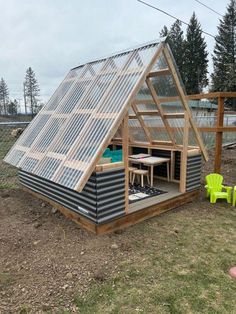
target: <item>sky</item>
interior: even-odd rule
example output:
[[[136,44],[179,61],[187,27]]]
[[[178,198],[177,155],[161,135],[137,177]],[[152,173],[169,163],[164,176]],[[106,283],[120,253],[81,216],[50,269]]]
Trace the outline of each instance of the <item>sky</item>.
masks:
[[[165,24],[168,28],[174,23],[173,19],[134,0],[40,0],[0,0],[1,13],[0,26],[0,77],[4,78],[9,88],[11,98],[20,99],[23,105],[23,97],[22,86],[26,70],[30,65],[34,70],[40,86],[40,96],[43,101],[47,101],[70,69],[89,60],[96,59],[127,48],[159,38],[159,33]],[[147,2],[187,22],[188,22],[194,10],[203,30],[213,35],[217,34],[220,16],[199,4],[196,0],[144,0]],[[202,0],[202,2],[224,15],[229,0]],[[204,35],[207,44],[210,60],[214,47],[214,38]],[[213,70],[211,61],[208,69]]]

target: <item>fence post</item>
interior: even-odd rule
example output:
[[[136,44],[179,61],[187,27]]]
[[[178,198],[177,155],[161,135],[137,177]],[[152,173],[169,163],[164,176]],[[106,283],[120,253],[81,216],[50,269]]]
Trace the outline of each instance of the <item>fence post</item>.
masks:
[[[214,172],[216,173],[220,173],[221,171],[221,164],[222,146],[222,142],[223,134],[222,130],[224,119],[224,98],[222,97],[218,97],[218,105],[217,114],[216,129],[217,127],[215,146],[215,153]]]

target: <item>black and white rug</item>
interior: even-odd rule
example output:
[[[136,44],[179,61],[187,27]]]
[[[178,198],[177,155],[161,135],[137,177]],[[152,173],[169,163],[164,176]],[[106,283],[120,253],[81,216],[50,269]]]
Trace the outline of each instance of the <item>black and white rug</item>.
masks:
[[[146,185],[143,187],[139,184],[134,183],[134,185],[130,184],[129,185],[129,203],[133,203],[144,199],[160,195],[166,193],[168,192],[159,189],[155,187],[151,187]]]

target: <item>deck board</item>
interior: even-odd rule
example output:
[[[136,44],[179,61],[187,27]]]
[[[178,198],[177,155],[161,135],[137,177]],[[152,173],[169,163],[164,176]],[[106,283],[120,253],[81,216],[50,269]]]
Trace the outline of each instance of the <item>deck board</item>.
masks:
[[[129,204],[129,208],[128,213],[131,213],[142,209],[162,202],[182,194],[184,194],[179,191],[179,185],[178,183],[163,181],[165,180],[155,179],[154,182],[154,187],[164,191],[168,192],[160,195],[142,199],[142,200]]]

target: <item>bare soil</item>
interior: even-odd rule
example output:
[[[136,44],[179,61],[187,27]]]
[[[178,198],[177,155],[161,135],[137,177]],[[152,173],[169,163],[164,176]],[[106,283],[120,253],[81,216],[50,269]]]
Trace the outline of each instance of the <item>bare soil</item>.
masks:
[[[84,230],[66,218],[58,212],[53,213],[52,207],[24,192],[17,185],[17,188],[0,190],[0,313],[64,313],[65,309],[72,313],[80,311],[74,301],[77,295],[86,295],[87,291],[96,283],[101,283],[115,276],[120,266],[128,261],[137,259],[139,254],[139,245],[148,247],[150,232],[145,232],[148,228],[152,230],[157,222],[168,216],[179,215],[184,217],[190,213],[193,217],[199,215],[199,207],[203,216],[213,209],[203,196],[195,202],[122,231],[108,235],[96,236]],[[236,185],[236,149],[232,150],[224,150],[222,168],[225,184]],[[211,161],[206,164],[202,173],[203,183],[205,174],[211,172],[213,166],[211,153]],[[18,184],[14,176],[9,176],[9,183]],[[223,210],[221,201],[217,206]],[[155,238],[158,242],[158,232]]]

